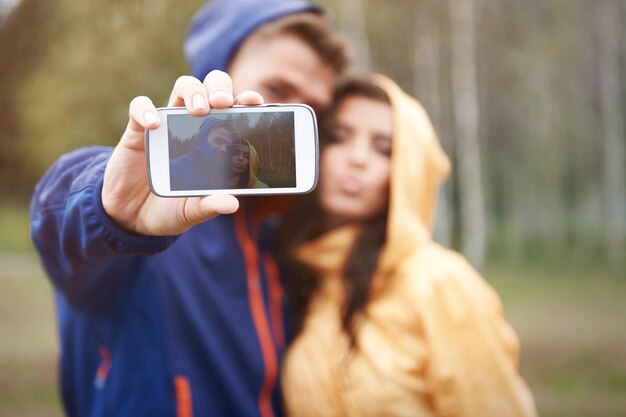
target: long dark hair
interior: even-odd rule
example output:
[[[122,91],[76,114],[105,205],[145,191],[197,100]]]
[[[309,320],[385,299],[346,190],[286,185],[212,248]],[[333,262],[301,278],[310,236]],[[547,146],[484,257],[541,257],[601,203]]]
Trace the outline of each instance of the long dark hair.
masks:
[[[294,338],[302,330],[312,297],[318,289],[320,280],[315,271],[296,258],[295,251],[301,244],[318,236],[324,232],[322,223],[323,213],[318,201],[318,193],[314,191],[302,199],[291,212],[286,215],[278,231],[275,241],[280,264],[285,276],[285,285],[291,313],[291,331]],[[387,225],[387,209],[367,222],[357,237],[344,265],[344,287],[346,296],[342,310],[342,329],[348,336],[352,347],[356,348],[356,330],[359,316],[364,310],[369,300],[372,277],[376,269],[380,252],[385,240]],[[333,123],[336,112],[343,101],[350,97],[364,97],[391,104],[387,94],[370,80],[361,78],[351,78],[338,87],[335,92],[332,106],[322,118],[321,125],[320,147],[322,151],[328,143],[329,131]]]

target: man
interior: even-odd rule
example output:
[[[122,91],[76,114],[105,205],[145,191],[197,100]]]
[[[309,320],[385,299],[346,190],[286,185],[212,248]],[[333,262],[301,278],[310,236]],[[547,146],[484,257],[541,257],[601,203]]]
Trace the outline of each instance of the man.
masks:
[[[62,398],[68,416],[279,416],[278,359],[284,342],[280,285],[259,226],[258,215],[264,211],[255,201],[242,201],[242,208],[233,196],[210,196],[202,198],[162,199],[150,193],[147,182],[143,128],[155,129],[160,123],[152,102],[145,96],[131,101],[129,125],[114,150],[102,147],[81,149],[60,158],[37,185],[31,207],[32,237],[55,288],[60,329]],[[236,103],[253,105],[262,102],[261,93],[267,101],[305,102],[320,110],[330,103],[334,80],[346,63],[343,46],[313,5],[301,0],[217,0],[200,11],[192,23],[185,48],[194,77],[187,76],[177,79],[168,105],[186,106],[193,115],[206,115],[211,107],[226,107]]]

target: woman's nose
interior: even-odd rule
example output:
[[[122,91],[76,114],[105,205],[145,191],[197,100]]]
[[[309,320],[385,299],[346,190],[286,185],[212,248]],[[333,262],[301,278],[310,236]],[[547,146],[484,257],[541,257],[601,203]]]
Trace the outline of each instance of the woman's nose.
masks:
[[[366,164],[369,157],[370,150],[368,141],[361,138],[355,138],[350,149],[348,149],[349,154],[348,157],[350,161],[354,164],[358,165],[362,165]]]

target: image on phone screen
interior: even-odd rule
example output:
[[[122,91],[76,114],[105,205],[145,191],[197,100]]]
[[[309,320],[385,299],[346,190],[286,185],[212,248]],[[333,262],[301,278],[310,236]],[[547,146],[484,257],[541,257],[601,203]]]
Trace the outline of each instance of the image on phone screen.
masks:
[[[247,112],[235,114],[210,114],[204,117],[197,117],[186,114],[171,114],[167,116],[170,185],[172,191],[244,189],[267,188],[285,188],[296,187],[296,160],[295,149],[294,116],[292,112]]]

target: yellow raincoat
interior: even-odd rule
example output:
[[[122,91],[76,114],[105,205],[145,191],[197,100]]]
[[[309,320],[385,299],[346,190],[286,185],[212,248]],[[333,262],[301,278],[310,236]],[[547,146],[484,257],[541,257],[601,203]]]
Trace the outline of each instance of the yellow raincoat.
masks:
[[[302,331],[287,350],[282,369],[282,385],[287,415],[301,417],[359,416],[425,416],[509,417],[537,415],[531,393],[517,371],[519,343],[515,333],[503,318],[502,306],[498,295],[468,263],[463,257],[434,243],[431,238],[431,227],[438,185],[448,176],[449,163],[438,142],[427,115],[419,103],[401,91],[397,85],[385,77],[375,76],[374,81],[385,90],[391,99],[394,117],[389,212],[387,237],[373,281],[372,297],[356,328],[357,350],[350,350],[348,338],[342,331],[340,319],[344,297],[341,273],[348,251],[358,232],[358,226],[344,227],[330,232],[300,248],[298,254],[301,259],[318,270],[322,279],[319,291],[313,298]]]

